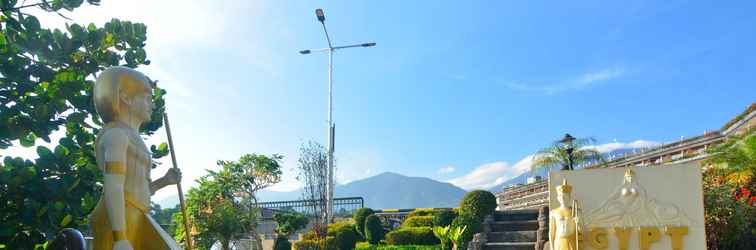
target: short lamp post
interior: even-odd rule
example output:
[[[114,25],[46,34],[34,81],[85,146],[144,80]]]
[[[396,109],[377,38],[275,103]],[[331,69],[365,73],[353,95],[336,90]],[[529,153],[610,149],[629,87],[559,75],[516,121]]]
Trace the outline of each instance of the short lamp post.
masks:
[[[565,150],[567,154],[568,160],[567,158],[567,163],[562,166],[561,170],[574,170],[573,163],[573,159],[574,145],[572,142],[577,138],[575,138],[568,133],[559,141],[565,145],[566,145],[566,149]]]

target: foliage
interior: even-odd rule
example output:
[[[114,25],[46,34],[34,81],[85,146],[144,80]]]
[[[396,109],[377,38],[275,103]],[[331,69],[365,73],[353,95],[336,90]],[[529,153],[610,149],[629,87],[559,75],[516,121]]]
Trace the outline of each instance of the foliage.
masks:
[[[276,231],[279,235],[283,235],[287,236],[293,234],[293,233],[306,227],[309,221],[307,217],[303,214],[295,212],[282,212],[274,214],[274,219],[277,225]]]
[[[740,135],[731,136],[723,143],[715,147],[710,148],[707,153],[713,155],[704,162],[704,163],[712,166],[712,170],[715,175],[723,176],[727,183],[738,186],[743,186],[754,182],[754,176],[756,173],[756,130],[750,130]]]
[[[389,232],[386,236],[386,242],[391,245],[436,245],[440,243],[439,239],[435,237],[432,228],[427,226],[425,227],[403,227],[398,229],[394,231]]]
[[[380,220],[377,216],[373,214],[374,215],[370,215],[366,218],[365,225],[365,236],[368,242],[372,244],[378,244],[384,237],[384,230]]]
[[[283,235],[278,235],[274,241],[273,250],[290,250],[292,249],[292,245],[289,241],[287,237]]]
[[[174,235],[176,228],[175,224],[172,223],[172,217],[174,213],[179,213],[180,209],[179,205],[177,205],[172,208],[161,208],[159,204],[152,203],[152,206],[150,210],[150,215],[165,231],[171,235]]]
[[[358,250],[444,250],[437,245],[434,246],[428,245],[359,245],[355,248]]]
[[[482,190],[477,190],[466,193],[460,203],[460,214],[467,214],[471,215],[481,221],[485,218],[485,216],[493,214],[497,205],[496,202],[496,198],[494,194],[488,191]]]
[[[0,151],[15,145],[34,147],[38,139],[53,144],[51,148],[44,146],[36,147],[37,159],[29,159],[5,157],[0,166],[0,239],[0,245],[16,249],[30,249],[10,242],[43,243],[62,228],[70,227],[82,229],[87,226],[87,215],[93,208],[100,196],[102,176],[96,166],[94,150],[94,138],[101,124],[92,100],[92,89],[96,74],[109,66],[124,65],[133,68],[149,63],[144,49],[146,38],[146,25],[113,19],[100,28],[93,24],[86,25],[70,24],[64,30],[44,28],[36,16],[28,14],[27,10],[40,8],[56,18],[60,9],[73,11],[85,1],[45,1],[25,7],[22,1],[0,0],[0,26],[2,30],[0,37],[0,98]],[[156,87],[154,94],[155,109],[149,122],[140,127],[143,134],[152,135],[162,124],[165,91]],[[167,155],[167,144],[152,147],[153,159]],[[52,141],[51,134],[62,129],[62,137],[56,142]],[[88,0],[89,4],[97,5],[99,0]]]
[[[355,224],[350,221],[341,221],[328,225],[327,235],[334,237],[338,249],[343,250],[349,250],[354,249],[357,242],[359,238],[359,236],[355,228]]]
[[[463,235],[466,230],[466,226],[461,227],[457,227],[445,226],[443,227],[437,226],[432,228],[433,233],[439,240],[441,244],[441,248],[444,250],[452,249],[452,244],[458,246],[462,244]]]
[[[571,159],[573,167],[583,163],[597,161],[602,163],[605,161],[603,157],[596,149],[590,146],[591,144],[595,143],[595,139],[589,138],[578,138],[569,143],[558,141],[554,142],[550,147],[544,148],[537,152],[533,159],[533,163],[531,166],[531,170],[535,170],[541,168],[549,168],[556,165],[562,166],[562,169],[567,169]],[[570,159],[567,149],[573,147],[572,158]]]
[[[432,216],[436,214],[436,210],[435,212],[431,207],[431,209],[425,208],[419,208],[414,210],[407,215],[408,219],[409,217],[420,216]]]
[[[711,165],[704,173],[703,184],[707,245],[711,249],[756,249],[756,195],[750,196],[756,189],[756,182],[754,182],[754,165],[756,161],[754,154],[756,150],[756,135],[752,130],[742,135],[730,137],[722,144],[709,150],[713,156],[704,162]]]
[[[434,217],[432,216],[412,216],[414,217],[409,217],[402,223],[401,227],[429,227],[433,226],[433,221]]]
[[[309,141],[305,144],[302,144],[299,149],[298,170],[300,170],[296,179],[304,183],[303,193],[303,200],[313,200],[321,202],[313,202],[310,208],[312,214],[321,218],[316,221],[315,225],[328,225],[325,214],[327,210],[326,206],[327,194],[327,179],[328,175],[327,156],[325,148],[317,142]],[[325,230],[321,231],[317,231],[321,236],[325,235]],[[320,227],[324,229],[325,227]]]
[[[468,244],[472,239],[474,234],[481,232],[482,228],[482,224],[480,219],[473,216],[469,214],[461,213],[453,222],[451,225],[452,228],[466,228],[457,239],[458,242],[456,244],[458,248],[462,250],[466,249]]]
[[[275,155],[271,157],[251,154],[242,156],[238,162],[224,161],[217,162],[221,167],[220,171],[212,171],[208,170],[208,174],[198,180],[199,186],[189,190],[187,197],[187,211],[193,223],[192,231],[196,231],[197,247],[208,249],[215,241],[219,241],[224,249],[228,249],[230,241],[237,238],[241,234],[253,230],[256,219],[256,212],[254,195],[255,189],[270,180],[280,180],[280,167],[279,163],[281,156]],[[184,234],[183,224],[179,223],[177,233]],[[176,239],[182,239],[183,235],[176,235]]]
[[[444,210],[437,212],[434,216],[433,221],[433,225],[435,226],[439,226],[444,227],[450,225],[455,218],[457,217],[457,213],[453,210]]]
[[[335,237],[329,236],[323,238],[306,240],[302,240],[294,243],[294,249],[297,250],[337,250],[337,245],[335,241]]]
[[[373,210],[369,208],[361,208],[354,212],[353,218],[355,222],[356,229],[363,239],[365,239],[365,219],[370,215],[374,214]]]

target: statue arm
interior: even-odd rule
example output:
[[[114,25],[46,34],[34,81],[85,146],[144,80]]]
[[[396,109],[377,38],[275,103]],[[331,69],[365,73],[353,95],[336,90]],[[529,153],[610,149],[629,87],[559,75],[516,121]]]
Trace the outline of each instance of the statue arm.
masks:
[[[549,222],[549,241],[550,249],[554,250],[555,236],[556,229],[555,226],[555,219],[554,217],[550,215]]]
[[[124,132],[117,129],[113,129],[103,134],[103,138],[100,138],[101,146],[104,150],[105,165],[104,172],[104,198],[108,216],[113,232],[114,241],[126,240],[125,235],[126,229],[124,187],[126,168],[127,150],[129,137]]]

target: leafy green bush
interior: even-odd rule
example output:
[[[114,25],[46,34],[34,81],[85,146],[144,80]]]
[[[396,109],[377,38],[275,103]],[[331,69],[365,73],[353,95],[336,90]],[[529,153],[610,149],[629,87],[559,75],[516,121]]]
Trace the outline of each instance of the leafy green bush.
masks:
[[[482,223],[480,219],[473,216],[473,215],[462,213],[452,222],[451,227],[454,228],[459,228],[466,227],[466,229],[463,233],[460,238],[460,244],[458,245],[458,249],[465,250],[468,244],[472,239],[474,234],[481,232],[482,228]]]
[[[386,235],[386,242],[391,245],[436,245],[440,243],[439,239],[435,237],[431,227],[403,227],[391,232]]]
[[[433,220],[433,226],[437,226],[444,227],[450,225],[457,216],[456,212],[452,210],[442,210],[435,214]]]
[[[297,250],[338,250],[337,245],[335,241],[335,237],[328,236],[324,239],[320,239],[302,240],[294,243],[294,249]]]
[[[342,221],[328,225],[328,236],[333,236],[337,245],[338,249],[343,250],[349,250],[354,249],[359,237],[358,233],[356,231],[354,222],[348,221]]]
[[[359,243],[355,250],[443,250],[437,245],[434,246],[430,245],[359,245]]]
[[[476,190],[468,193],[464,196],[460,204],[460,214],[469,214],[477,218],[482,221],[486,216],[492,214],[496,207],[496,198],[493,193],[483,190]]]
[[[292,248],[292,244],[289,242],[287,237],[283,235],[278,235],[274,241],[273,250],[291,250]]]
[[[373,214],[374,215],[370,215],[366,218],[365,225],[365,234],[367,241],[373,244],[377,244],[383,239],[384,235],[384,230],[380,220],[377,216]]]
[[[365,219],[370,215],[374,214],[373,210],[369,208],[361,208],[354,212],[353,218],[355,223],[355,225],[356,229],[359,235],[364,239],[366,238],[365,235]]]
[[[432,216],[415,216],[407,218],[402,224],[401,227],[429,227],[433,226],[433,221],[434,217]]]

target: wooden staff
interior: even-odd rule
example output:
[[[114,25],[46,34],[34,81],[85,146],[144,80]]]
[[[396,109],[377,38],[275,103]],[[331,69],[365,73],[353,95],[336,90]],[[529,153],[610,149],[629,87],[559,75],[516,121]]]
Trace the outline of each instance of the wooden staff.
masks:
[[[177,186],[181,210],[184,219],[185,235],[186,245],[187,249],[193,249],[192,245],[191,234],[190,236],[191,228],[189,218],[186,211],[186,205],[180,181],[177,184]],[[177,165],[175,154],[175,150],[172,139],[169,121],[167,113],[164,113],[164,121],[168,139],[169,149],[174,169],[179,169]]]

